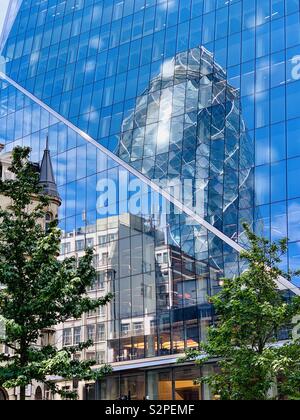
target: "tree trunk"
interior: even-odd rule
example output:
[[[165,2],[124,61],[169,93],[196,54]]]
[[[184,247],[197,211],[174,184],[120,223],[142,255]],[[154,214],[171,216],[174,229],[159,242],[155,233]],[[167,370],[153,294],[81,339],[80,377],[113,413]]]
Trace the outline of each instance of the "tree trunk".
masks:
[[[23,336],[20,342],[20,363],[22,368],[24,368],[26,366],[27,362],[27,353],[26,340]],[[21,385],[20,388],[20,399],[21,401],[25,401],[26,399],[26,387],[25,385]]]

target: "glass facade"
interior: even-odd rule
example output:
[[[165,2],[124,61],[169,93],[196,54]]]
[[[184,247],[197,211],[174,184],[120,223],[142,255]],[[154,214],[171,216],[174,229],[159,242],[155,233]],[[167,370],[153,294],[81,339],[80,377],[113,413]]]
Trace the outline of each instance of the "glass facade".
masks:
[[[115,374],[96,385],[88,385],[85,389],[85,399],[90,400],[98,399],[105,400],[118,400],[120,396],[129,398],[134,401],[146,399],[164,401],[175,400],[179,401],[186,400],[204,400],[212,398],[206,386],[200,386],[195,379],[200,377],[201,373],[200,368],[188,367],[181,367],[173,368],[169,367],[167,368],[143,371],[139,371],[135,373],[126,372],[121,374]]]
[[[300,12],[298,0],[66,0],[13,0],[2,39],[5,74],[1,74],[0,111],[0,140],[7,152],[17,145],[29,145],[32,149],[32,161],[40,162],[48,135],[57,184],[63,202],[59,212],[59,222],[63,235],[61,255],[82,255],[86,247],[94,247],[97,278],[89,293],[96,298],[110,291],[116,297],[105,310],[86,314],[81,320],[70,320],[59,327],[57,334],[60,345],[71,345],[90,338],[96,344],[77,356],[134,368],[140,360],[167,360],[189,348],[194,348],[205,336],[214,316],[208,296],[218,291],[221,276],[233,276],[243,269],[239,260],[240,246],[245,246],[242,224],[245,220],[259,233],[273,239],[289,236],[289,253],[283,267],[294,269],[300,266],[300,187],[296,181],[300,173],[300,115],[297,99],[300,91]],[[162,369],[145,373],[133,372],[109,379],[96,394],[108,398],[107,389],[119,394],[156,398],[162,395],[180,399],[191,399],[197,392],[185,370]],[[299,279],[289,286],[296,294]],[[131,384],[140,382],[143,386],[136,388]]]

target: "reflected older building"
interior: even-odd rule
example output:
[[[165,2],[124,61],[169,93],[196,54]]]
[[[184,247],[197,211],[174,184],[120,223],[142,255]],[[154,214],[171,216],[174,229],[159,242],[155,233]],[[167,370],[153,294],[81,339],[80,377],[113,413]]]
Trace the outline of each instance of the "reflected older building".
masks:
[[[103,296],[110,292],[115,296],[108,308],[101,308],[97,311],[86,314],[82,320],[67,323],[63,326],[62,337],[62,345],[72,345],[84,340],[90,339],[96,343],[95,348],[87,350],[81,357],[96,359],[99,363],[119,361],[145,357],[144,335],[150,335],[156,313],[154,237],[153,232],[145,230],[145,220],[137,216],[126,214],[99,219],[95,225],[89,225],[76,231],[65,233],[62,245],[62,256],[75,254],[79,258],[83,255],[87,247],[95,248],[94,265],[97,271],[97,276],[94,283],[89,292],[90,296],[96,298]],[[135,257],[131,259],[131,250]]]
[[[57,190],[57,186],[55,181],[49,149],[46,143],[46,148],[43,152],[41,164],[32,162],[32,169],[39,174],[39,184],[41,188],[41,194],[46,194],[50,199],[49,203],[44,210],[46,214],[45,217],[39,220],[40,225],[47,230],[47,224],[53,220],[58,218],[58,213],[61,200]],[[10,170],[12,159],[12,153],[5,150],[4,144],[0,144],[0,180],[3,182],[13,180],[15,176]],[[35,345],[39,348],[54,344],[55,328],[43,329]],[[43,399],[43,391],[46,391],[44,386],[40,387],[35,380],[26,388],[26,399]],[[17,400],[19,397],[19,388],[10,389],[6,390],[0,387],[0,400]],[[0,343],[0,354],[10,357],[14,357],[14,350],[1,342]],[[0,204],[1,210],[7,209],[11,205],[11,201],[6,195],[0,195]],[[27,210],[29,213],[36,207],[36,197],[32,197],[32,202],[28,205]],[[4,320],[0,320],[0,338],[5,339],[5,326],[1,324]],[[0,288],[2,287],[0,278]]]
[[[206,328],[211,321],[212,310],[208,302],[210,271],[206,263],[199,261],[187,254],[183,253],[181,249],[169,244],[166,237],[166,227],[155,226],[143,217],[126,214],[97,220],[96,225],[88,225],[84,228],[64,234],[61,257],[73,255],[80,259],[87,247],[95,248],[94,265],[97,271],[97,277],[89,292],[90,296],[96,298],[103,296],[109,292],[113,293],[114,299],[107,308],[101,308],[97,311],[87,314],[80,320],[70,320],[62,326],[57,336],[61,346],[75,345],[84,340],[90,339],[96,343],[95,347],[78,356],[85,358],[95,358],[101,363],[121,362],[180,353],[186,348],[197,348],[199,342],[205,335]],[[215,271],[215,286],[221,273]]]

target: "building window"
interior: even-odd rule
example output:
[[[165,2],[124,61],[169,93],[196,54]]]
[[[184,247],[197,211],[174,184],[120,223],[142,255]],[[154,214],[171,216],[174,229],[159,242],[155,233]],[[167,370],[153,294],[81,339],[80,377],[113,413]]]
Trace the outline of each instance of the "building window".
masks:
[[[105,328],[105,324],[103,323],[99,323],[101,324],[97,324],[97,340],[98,342],[103,341],[107,340],[106,339]]]
[[[157,333],[156,332],[156,322],[155,320],[151,320],[150,323],[150,328],[151,334]]]
[[[199,368],[190,367],[192,368],[186,367],[188,368],[179,368],[174,369],[173,374],[175,381],[174,387],[175,389],[175,399],[180,401],[185,400],[191,400],[196,401],[201,399],[201,388],[195,379],[199,373]]]
[[[185,261],[185,269],[191,272],[194,272],[193,267],[194,263],[191,261],[187,261],[189,260]]]
[[[153,287],[150,285],[142,284],[142,296],[144,296],[146,298],[151,299],[153,296]]]
[[[118,237],[117,233],[113,233],[106,235],[102,235],[98,237],[98,244],[101,246],[103,246],[107,244],[117,240],[118,238]]]
[[[107,242],[107,235],[102,235],[98,237],[98,244],[101,246],[105,245]]]
[[[142,335],[144,330],[143,325],[143,323],[142,322],[138,322],[133,324],[133,331],[135,335]]]
[[[51,223],[53,219],[53,215],[49,212],[47,214],[46,212],[45,219],[45,231],[48,232],[50,227],[50,223]]]
[[[99,255],[97,254],[93,256],[93,261],[92,263],[94,268],[97,268],[99,264]]]
[[[98,309],[98,316],[100,317],[104,317],[105,315],[105,308],[104,306],[100,306]]]
[[[95,360],[96,356],[95,352],[87,352],[86,355],[86,359],[89,360]]]
[[[76,250],[77,252],[82,251],[85,249],[85,241],[83,240],[76,240]]]
[[[64,243],[62,243],[61,246],[61,254],[64,255],[69,254],[71,251],[71,244],[68,242]]]
[[[98,273],[97,276],[96,280],[97,284],[97,289],[102,290],[106,289],[105,288],[105,273],[101,272],[103,273]]]
[[[51,400],[53,399],[53,395],[50,389],[46,384],[45,387],[45,400]]]
[[[98,273],[97,272],[96,278],[93,283],[88,289],[89,290],[105,290],[105,285],[106,273],[102,272]]]
[[[168,254],[166,251],[163,255],[163,262],[164,264],[168,264],[169,262]]]
[[[169,262],[169,257],[168,252],[163,252],[165,253],[158,253],[156,259],[157,259],[157,263],[160,264],[168,264]]]
[[[70,328],[68,328],[63,330],[63,346],[68,346],[72,345],[72,329]]]
[[[102,265],[108,265],[109,260],[108,256],[109,258],[109,254],[107,253],[103,253],[102,256]]]
[[[109,282],[114,280],[116,276],[116,272],[113,270],[109,271],[107,271],[106,276],[106,281]]]
[[[87,312],[87,317],[89,318],[98,317],[96,316],[103,317],[105,316],[105,306],[99,306],[98,308],[91,310]]]
[[[95,340],[95,325],[88,325],[87,328],[87,339],[94,342]]]
[[[88,400],[95,400],[95,385],[93,384],[88,384],[90,385],[86,385],[85,390],[85,399]],[[91,359],[94,360],[94,358]]]
[[[97,365],[101,365],[105,363],[106,363],[106,356],[104,351],[98,351],[96,352],[89,352],[86,354],[86,358],[87,360],[91,360],[95,361]]]
[[[113,234],[109,234],[108,237],[108,242],[112,242],[117,240],[118,239],[118,235],[115,233]]]
[[[86,244],[87,248],[93,248],[94,246],[94,239],[92,238],[87,238],[86,240]]]
[[[43,400],[43,396],[41,387],[39,386],[38,386],[35,392],[35,400]]]
[[[105,353],[104,351],[99,351],[95,352],[89,352],[86,354],[86,358],[87,360],[91,360],[96,361],[96,364],[99,365],[103,364],[106,362],[106,358]]]
[[[98,351],[100,352],[96,352],[96,358],[95,358],[98,365],[105,364],[106,362],[106,356],[104,351]]]
[[[91,310],[87,312],[87,316],[88,318],[92,318],[97,316],[97,311],[94,309],[95,310]]]
[[[81,343],[81,327],[75,327],[74,330],[74,345],[77,345]]]
[[[128,336],[130,331],[130,324],[122,324],[121,326],[121,330],[122,336]]]

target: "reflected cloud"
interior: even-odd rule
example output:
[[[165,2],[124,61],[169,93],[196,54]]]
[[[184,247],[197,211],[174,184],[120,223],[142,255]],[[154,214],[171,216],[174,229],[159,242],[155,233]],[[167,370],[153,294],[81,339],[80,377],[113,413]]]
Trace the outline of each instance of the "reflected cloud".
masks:
[[[300,204],[299,200],[297,200],[289,202],[288,209],[288,236],[290,241],[292,241],[299,240],[300,234]]]
[[[170,10],[174,9],[176,4],[176,0],[166,0],[162,2],[163,3],[158,4],[158,8],[161,10]]]

